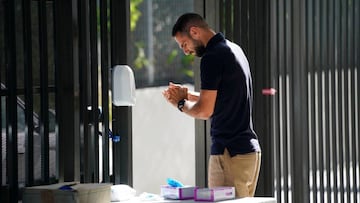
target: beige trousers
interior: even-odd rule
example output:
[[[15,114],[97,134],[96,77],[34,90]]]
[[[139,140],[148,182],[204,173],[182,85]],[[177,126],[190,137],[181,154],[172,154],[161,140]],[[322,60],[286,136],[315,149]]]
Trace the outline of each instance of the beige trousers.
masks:
[[[261,162],[261,153],[255,152],[253,153],[237,155],[231,158],[227,149],[226,148],[223,155],[211,155],[209,160],[208,177],[208,184],[209,188],[223,186],[231,186],[235,187],[236,197],[252,197],[254,196],[258,179]]]

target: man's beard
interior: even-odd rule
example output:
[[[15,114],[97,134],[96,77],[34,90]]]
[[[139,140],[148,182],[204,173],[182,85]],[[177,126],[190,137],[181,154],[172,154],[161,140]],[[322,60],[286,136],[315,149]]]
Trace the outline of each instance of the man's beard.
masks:
[[[205,52],[205,48],[206,49],[204,45],[201,43],[202,42],[194,39],[192,39],[194,46],[195,51],[195,55],[199,57],[202,57]]]
[[[202,57],[205,52],[205,46],[201,45],[195,47],[195,52],[196,56],[201,57]]]

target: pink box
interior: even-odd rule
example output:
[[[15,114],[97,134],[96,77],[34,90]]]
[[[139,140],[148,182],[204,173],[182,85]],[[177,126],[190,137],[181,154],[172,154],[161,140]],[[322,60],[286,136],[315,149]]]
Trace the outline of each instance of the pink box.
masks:
[[[161,196],[167,199],[175,199],[182,200],[193,199],[194,197],[194,190],[197,188],[192,186],[176,187],[172,187],[168,185],[164,185],[162,186],[161,187]]]
[[[235,197],[235,188],[233,187],[217,187],[215,188],[199,188],[195,189],[195,192],[194,197],[195,201],[207,201],[212,202],[224,200],[234,199]]]

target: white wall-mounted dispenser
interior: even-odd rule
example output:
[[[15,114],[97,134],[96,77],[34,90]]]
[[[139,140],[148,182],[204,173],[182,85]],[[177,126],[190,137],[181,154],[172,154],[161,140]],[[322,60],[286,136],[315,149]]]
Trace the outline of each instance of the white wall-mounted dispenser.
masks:
[[[113,67],[112,72],[112,101],[115,106],[134,106],[136,101],[135,90],[136,89],[134,75],[132,69],[127,65],[117,65]]]

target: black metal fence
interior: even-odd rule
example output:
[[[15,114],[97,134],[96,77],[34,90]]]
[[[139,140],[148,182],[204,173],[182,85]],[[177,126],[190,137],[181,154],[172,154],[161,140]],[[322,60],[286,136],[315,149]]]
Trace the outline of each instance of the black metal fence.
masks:
[[[270,65],[272,77],[271,83],[278,91],[277,95],[272,102],[272,128],[275,179],[274,180],[275,194],[279,202],[360,202],[359,144],[360,108],[359,99],[360,35],[359,31],[360,23],[360,2],[356,0],[343,1],[337,0],[324,1],[318,0],[297,1],[273,0],[270,4]]]
[[[360,116],[359,88],[360,46],[360,2],[356,0],[343,1],[339,0],[289,0],[253,1],[249,0],[233,1],[219,0],[220,14],[219,20],[221,30],[231,39],[239,43],[245,50],[248,56],[254,77],[255,100],[255,127],[259,135],[263,151],[263,165],[258,190],[259,194],[274,195],[279,202],[360,202],[359,136]],[[268,90],[273,87],[277,92],[272,96],[262,94],[262,90]]]
[[[114,64],[127,64],[127,49],[129,25],[129,1],[108,1],[88,0],[82,1],[0,0],[0,42],[1,114],[2,136],[0,150],[2,160],[0,164],[0,202],[17,202],[21,197],[21,187],[62,181],[102,182],[132,182],[131,153],[131,107],[109,107],[109,72]],[[263,163],[257,195],[275,195],[279,202],[360,202],[359,139],[359,110],[360,22],[360,2],[356,0],[211,0],[204,0],[201,4],[205,15],[211,16],[214,8],[219,8],[218,17],[214,21],[227,36],[240,44],[247,54],[253,71],[255,95],[255,124],[263,149]],[[124,141],[113,145],[114,169],[111,178],[109,164],[109,141],[110,123],[114,132],[121,134]],[[99,133],[102,141],[102,177],[99,171]],[[278,91],[274,96],[263,96],[262,89],[272,87]],[[97,109],[101,105],[102,113]]]
[[[123,164],[115,164],[111,178],[109,164],[109,148],[110,120],[116,118],[121,121],[122,117],[129,118],[129,108],[124,108],[123,112],[114,107],[112,118],[109,116],[112,108],[109,104],[110,71],[113,64],[126,64],[126,58],[120,50],[126,50],[126,43],[120,40],[126,39],[126,33],[118,34],[120,30],[126,30],[129,17],[129,1],[108,1],[88,0],[84,1],[14,0],[0,0],[0,44],[1,112],[2,136],[0,143],[1,160],[0,165],[0,202],[17,202],[21,197],[22,187],[66,181],[97,182],[119,182],[119,176],[131,184],[131,176],[128,171],[127,157],[131,147],[120,147],[113,143],[113,149],[121,149],[121,155],[117,151],[112,155]],[[102,142],[102,163],[99,162],[99,135]],[[117,123],[112,126],[115,133],[120,130]],[[122,133],[126,141],[129,136],[129,132]],[[114,10],[122,12],[116,16]],[[128,141],[121,145],[129,145]],[[99,168],[102,164],[101,174]]]

